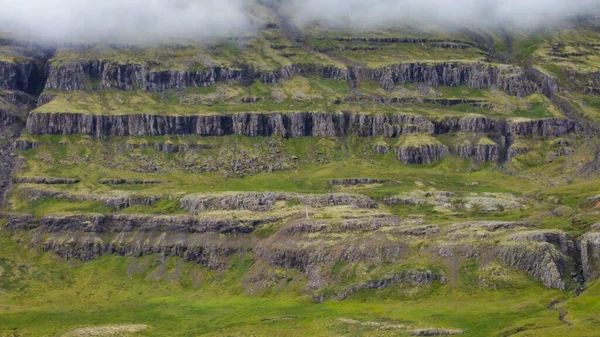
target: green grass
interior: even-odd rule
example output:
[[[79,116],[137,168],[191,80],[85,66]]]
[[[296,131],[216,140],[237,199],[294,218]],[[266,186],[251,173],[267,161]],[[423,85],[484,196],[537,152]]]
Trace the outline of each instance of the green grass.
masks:
[[[466,291],[448,286],[438,286],[411,299],[402,299],[399,288],[362,291],[344,302],[330,301],[323,304],[314,304],[300,292],[299,283],[293,280],[277,292],[259,296],[244,294],[243,275],[253,268],[254,261],[241,255],[227,272],[211,271],[189,263],[182,263],[176,259],[157,261],[151,257],[138,258],[104,257],[92,262],[68,264],[50,255],[26,248],[14,242],[5,231],[0,238],[0,266],[19,288],[3,288],[8,291],[0,300],[3,309],[0,313],[0,333],[33,336],[60,334],[76,327],[112,324],[147,324],[151,328],[138,334],[143,336],[236,335],[276,336],[305,335],[335,336],[342,335],[357,336],[367,334],[384,336],[385,332],[366,326],[355,326],[344,323],[340,319],[408,324],[418,327],[436,327],[466,329],[466,336],[500,336],[500,331],[525,330],[535,327],[549,330],[560,329],[563,333],[592,331],[597,303],[597,284],[578,298],[567,302],[568,318],[576,324],[568,328],[558,321],[557,313],[546,308],[553,300],[565,300],[568,294],[543,288],[532,282],[526,282],[519,287],[498,291],[482,289]],[[21,266],[16,269],[7,265]],[[299,277],[289,274],[292,279]]]
[[[514,113],[516,117],[530,118],[535,119],[552,117],[554,116],[550,113],[549,113],[546,107],[543,103],[534,103],[530,109],[524,110],[518,110]]]

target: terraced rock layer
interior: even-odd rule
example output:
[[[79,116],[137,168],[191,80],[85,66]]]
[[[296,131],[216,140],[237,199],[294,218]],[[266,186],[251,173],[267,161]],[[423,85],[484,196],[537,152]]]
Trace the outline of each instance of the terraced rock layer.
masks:
[[[94,89],[91,83],[99,83],[99,89],[162,91],[170,89],[182,89],[188,87],[206,87],[221,82],[252,83],[257,80],[263,83],[272,84],[283,79],[288,79],[298,75],[302,76],[317,75],[324,78],[344,81],[359,78],[370,78],[380,83],[383,88],[391,90],[394,86],[410,83],[424,83],[435,87],[465,85],[475,89],[497,88],[510,95],[525,96],[538,91],[537,86],[528,80],[522,69],[512,66],[477,63],[444,62],[438,63],[408,63],[372,69],[345,69],[332,66],[309,64],[299,64],[286,66],[273,71],[258,71],[248,66],[242,66],[238,69],[231,69],[216,67],[201,71],[177,71],[173,70],[157,71],[140,64],[120,64],[106,60],[81,60],[57,64],[50,63],[49,79],[46,84],[46,90],[54,90],[69,91]]]
[[[98,136],[136,136],[181,135],[192,134],[206,136],[220,136],[236,134],[252,137],[261,136],[280,136],[285,138],[312,137],[345,137],[351,134],[362,137],[374,137],[381,136],[392,138],[414,133],[439,134],[451,132],[497,133],[513,136],[560,136],[576,132],[581,129],[576,122],[568,119],[552,118],[535,120],[521,119],[503,121],[481,116],[469,116],[461,118],[447,118],[437,121],[433,121],[418,115],[397,114],[393,115],[374,115],[358,113],[342,113],[302,112],[259,114],[261,113],[242,113],[227,115],[175,116],[142,114],[128,115],[92,115],[73,113],[47,113],[38,112],[30,114],[27,124],[29,134],[84,134]]]

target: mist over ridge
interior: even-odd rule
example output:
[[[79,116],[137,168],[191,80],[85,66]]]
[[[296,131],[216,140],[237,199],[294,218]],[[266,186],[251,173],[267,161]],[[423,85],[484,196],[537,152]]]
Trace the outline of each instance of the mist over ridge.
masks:
[[[596,0],[573,0],[569,1],[559,0],[406,0],[292,0],[284,6],[296,24],[302,25],[317,22],[349,26],[359,29],[367,29],[402,23],[417,25],[422,24],[433,24],[445,27],[489,28],[508,27],[518,29],[530,29],[549,24],[558,24],[567,19],[580,15],[600,12],[600,3]]]
[[[251,33],[261,25],[251,13],[254,6],[265,6],[267,12],[275,9],[286,16],[288,20],[301,27],[314,23],[364,30],[399,24],[424,25],[433,25],[450,28],[455,27],[482,28],[510,27],[517,29],[532,29],[543,25],[559,23],[573,16],[600,12],[600,3],[596,0],[534,0],[530,1],[512,0],[194,0],[4,0],[0,17],[0,31],[22,38],[34,39],[52,43],[89,43],[108,42],[131,43],[151,43],[174,39],[203,39]]]

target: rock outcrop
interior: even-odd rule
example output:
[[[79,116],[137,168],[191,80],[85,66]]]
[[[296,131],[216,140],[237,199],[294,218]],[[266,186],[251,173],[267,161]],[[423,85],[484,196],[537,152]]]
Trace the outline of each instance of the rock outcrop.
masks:
[[[76,184],[81,181],[78,179],[59,178],[45,177],[20,177],[13,179],[13,183],[18,184],[38,184],[49,185],[70,184]]]
[[[546,96],[550,98],[556,93],[560,92],[560,86],[556,78],[537,68],[531,67],[525,70],[525,72],[528,78],[534,83],[538,86],[540,92]]]
[[[548,287],[564,290],[566,286],[565,281],[569,274],[569,266],[572,265],[571,260],[576,253],[574,242],[569,239],[566,234],[561,232],[539,231],[532,231],[515,234],[511,236],[512,242],[508,242],[498,248],[498,258],[505,264],[519,269],[526,272],[537,279]]]
[[[486,133],[503,133],[504,129],[504,121],[495,120],[489,117],[477,115],[468,115],[470,116],[458,117],[447,117],[440,120],[433,120],[435,127],[435,134],[443,134],[453,132]]]
[[[512,138],[520,136],[556,137],[566,135],[572,133],[578,133],[582,131],[581,126],[575,121],[567,119],[559,118],[533,119],[522,119],[511,119],[506,122],[506,133],[509,138]]]
[[[105,185],[141,185],[156,184],[160,184],[164,183],[164,181],[158,180],[142,180],[122,179],[101,179],[98,183]]]
[[[451,87],[464,85],[474,89],[485,89],[496,88],[510,95],[522,97],[534,93],[538,90],[536,85],[528,80],[522,69],[515,66],[497,65],[477,63],[443,62],[445,63],[407,63],[366,70],[365,76],[379,82],[383,88],[388,90],[397,85],[416,83],[423,83],[434,87],[447,86]]]
[[[0,107],[0,127],[3,126],[7,126],[13,124],[17,122],[17,118],[8,110],[2,109]]]
[[[48,80],[46,84],[46,90],[55,89],[53,90],[69,91],[99,89],[114,89],[127,91],[138,90],[157,92],[173,89],[183,89],[189,87],[208,87],[220,82],[228,83],[237,82],[248,84],[258,81],[268,84],[272,84],[282,79],[287,79],[299,75],[304,76],[317,75],[327,79],[346,80],[349,75],[348,70],[327,65],[309,64],[300,64],[287,66],[271,71],[260,71],[246,65],[242,65],[238,68],[212,67],[198,71],[168,70],[155,70],[146,65],[131,63],[121,64],[106,60],[74,60],[69,62],[51,63]]]
[[[159,201],[162,197],[158,195],[148,196],[123,194],[109,194],[105,195],[97,194],[80,194],[46,188],[40,188],[27,187],[18,189],[18,192],[26,195],[29,200],[38,200],[46,198],[49,198],[71,202],[80,202],[93,201],[101,203],[116,210],[121,210],[136,205],[152,205]]]
[[[600,233],[598,232],[584,234],[579,243],[579,248],[581,252],[581,261],[584,280],[588,282],[592,281],[596,279],[600,276]]]
[[[462,158],[471,158],[479,162],[495,162],[501,160],[501,147],[497,144],[488,139],[483,140],[485,141],[480,141],[475,145],[468,141],[466,141],[458,145],[456,149],[456,153]]]
[[[341,179],[329,181],[330,186],[331,185],[362,185],[377,184],[381,184],[386,182],[385,180],[381,180],[369,178],[353,178],[351,179]]]
[[[51,62],[46,88],[65,91],[78,90],[103,89],[162,91],[170,89],[182,89],[188,87],[206,87],[221,82],[237,82],[248,84],[257,81],[269,84],[296,76],[307,76],[316,75],[324,78],[344,81],[362,77],[374,79],[386,89],[390,89],[397,85],[409,83],[422,83],[437,87],[465,85],[475,89],[498,88],[510,95],[523,96],[536,92],[537,86],[528,80],[522,69],[512,66],[477,63],[444,62],[436,63],[407,63],[373,69],[345,69],[329,65],[309,64],[298,64],[286,66],[270,71],[260,71],[246,65],[233,69],[218,66],[196,71],[168,70],[154,70],[146,65],[131,63],[121,64],[106,60],[75,60],[68,62]]]
[[[310,136],[315,137],[343,137],[352,134],[363,137],[383,136],[391,138],[413,133],[434,133],[434,125],[424,117],[416,115],[397,114],[393,116],[346,113],[333,114],[316,112],[302,112],[261,114],[257,113],[243,113],[228,115],[196,116],[150,115],[141,114],[127,115],[92,115],[72,113],[47,113],[37,112],[29,115],[27,126],[29,134],[84,134],[98,136],[106,135],[113,136],[142,136],[195,134],[205,136],[220,136],[238,134],[251,137],[260,136],[280,136],[285,138]]]
[[[399,161],[405,164],[429,164],[442,159],[450,155],[449,148],[445,145],[432,138],[429,137],[425,142],[415,141],[417,142],[410,141],[406,141],[396,146],[395,150]]]
[[[313,301],[316,303],[321,303],[330,298],[333,298],[340,301],[348,298],[359,291],[369,289],[383,289],[396,284],[405,284],[413,286],[430,286],[435,280],[443,283],[447,283],[447,277],[436,274],[429,270],[423,271],[411,270],[381,279],[354,285],[342,291],[332,294],[327,295],[323,294],[313,296]]]
[[[9,215],[6,227],[12,230],[29,230],[38,228],[48,233],[62,233],[75,232],[100,233],[157,232],[204,233],[208,232],[225,233],[251,233],[257,226],[267,223],[279,221],[281,218],[271,217],[251,219],[203,218],[182,215],[174,216],[139,215],[55,215],[45,216],[39,219],[26,215]]]
[[[507,151],[507,158],[510,159],[517,157],[530,152],[532,151],[532,148],[526,144],[522,142],[517,142],[509,147]]]
[[[0,89],[15,90],[26,92],[31,92],[38,89],[39,83],[37,83],[38,71],[35,61],[31,60],[30,61],[18,62],[12,62],[0,61]]]
[[[212,194],[195,194],[186,196],[181,199],[180,204],[182,208],[187,210],[193,214],[209,210],[247,210],[260,212],[264,212],[272,209],[277,201],[292,201],[301,203],[315,207],[340,206],[353,206],[361,208],[375,208],[378,206],[376,202],[365,195],[336,193],[326,194],[305,194],[274,192],[252,193],[235,193]]]
[[[20,138],[15,141],[14,146],[17,149],[25,151],[27,150],[34,149],[39,147],[39,141],[30,139],[29,139]]]

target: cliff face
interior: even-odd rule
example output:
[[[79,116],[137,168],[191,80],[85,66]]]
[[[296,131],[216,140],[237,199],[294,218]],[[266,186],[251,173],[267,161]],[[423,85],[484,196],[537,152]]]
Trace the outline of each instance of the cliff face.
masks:
[[[260,136],[303,137],[307,136],[320,137],[344,137],[350,134],[366,137],[383,136],[390,138],[413,133],[433,133],[434,127],[430,121],[421,116],[399,114],[391,116],[343,113],[335,114],[312,112],[299,112],[290,114],[274,113],[269,114],[249,113],[241,113],[232,115],[188,116],[144,115],[143,114],[107,116],[64,113],[31,113],[28,119],[27,128],[30,134],[77,134],[121,136],[175,135],[194,134],[205,136],[219,136],[237,134],[251,137]]]
[[[423,144],[419,145],[407,144],[401,144],[395,148],[398,160],[405,164],[429,164],[442,159],[450,155],[448,147],[440,143],[433,143],[431,144]]]
[[[580,133],[582,130],[581,126],[576,122],[572,120],[556,118],[546,118],[548,119],[522,120],[509,120],[506,125],[506,132],[509,137],[520,136],[536,136],[545,137],[566,135],[572,133]]]
[[[556,93],[560,93],[560,86],[557,79],[538,69],[532,67],[527,69],[526,70],[526,74],[530,81],[531,81],[537,85],[541,93],[550,98]]]
[[[237,69],[218,67],[209,68],[199,71],[172,70],[156,71],[143,64],[118,64],[113,62],[101,60],[85,60],[57,65],[51,63],[46,89],[52,89],[64,91],[99,89],[114,89],[127,91],[136,90],[144,90],[154,92],[158,92],[170,89],[182,89],[188,87],[205,87],[214,85],[219,82],[240,82],[244,84],[250,84],[257,80],[267,84],[273,84],[282,79],[286,79],[299,75],[305,76],[316,75],[329,79],[344,80],[348,79],[348,70],[329,66],[303,64],[287,66],[270,72],[258,71],[248,66],[243,66]]]
[[[395,86],[412,83],[423,83],[434,87],[447,86],[451,87],[465,85],[474,89],[485,89],[496,88],[510,95],[523,97],[537,91],[537,86],[528,80],[521,68],[510,66],[498,66],[481,63],[469,63],[448,62],[435,64],[415,63],[399,64],[394,66],[378,68],[366,71],[365,77],[378,81],[382,87],[389,90]]]
[[[2,109],[0,109],[0,127],[2,126],[6,126],[11,124],[16,123],[17,119],[10,111]]]
[[[596,279],[600,276],[600,233],[596,232],[597,233],[589,233],[583,236],[580,241],[579,246],[581,253],[581,262],[583,271],[583,275],[586,282],[592,281]]]
[[[470,142],[465,142],[456,147],[456,153],[462,158],[471,158],[477,161],[482,162],[495,162],[501,160],[501,149],[500,145],[496,144],[488,143],[479,143],[474,145]]]
[[[219,82],[240,82],[244,84],[250,84],[257,80],[267,84],[273,84],[280,80],[294,77],[315,75],[328,79],[347,81],[358,78],[370,78],[380,83],[382,87],[388,90],[395,86],[410,83],[424,83],[435,87],[465,85],[475,89],[483,89],[496,88],[514,96],[525,96],[538,91],[537,86],[528,80],[521,68],[510,66],[499,66],[481,63],[458,63],[454,62],[436,63],[407,63],[373,69],[348,69],[312,64],[295,64],[271,71],[259,71],[244,65],[237,69],[215,67],[197,71],[184,71],[176,70],[156,71],[143,64],[122,64],[101,60],[83,60],[60,64],[51,64],[46,89],[67,90],[106,89],[160,91],[190,87],[204,87],[213,85]]]
[[[205,136],[219,136],[237,134],[251,137],[260,136],[280,136],[285,138],[310,136],[315,137],[344,137],[351,134],[362,137],[374,137],[381,136],[389,138],[418,133],[431,134],[442,134],[452,132],[497,133],[512,137],[521,136],[560,136],[580,131],[579,125],[575,122],[567,119],[553,118],[534,120],[518,120],[500,121],[481,116],[469,116],[461,118],[447,118],[440,121],[431,121],[422,116],[401,114],[391,115],[375,115],[356,113],[338,113],[302,112],[262,114],[258,113],[241,113],[229,115],[172,116],[139,114],[131,115],[90,115],[74,113],[31,113],[26,124],[30,134],[84,134],[98,136],[138,136],[195,134]]]
[[[0,61],[0,89],[17,90],[30,93],[38,91],[40,86],[40,72],[35,61],[31,60],[32,61],[12,62],[8,62]]]
[[[496,120],[492,118],[484,116],[472,115],[473,116],[457,117],[447,117],[440,120],[433,121],[435,128],[435,134],[441,134],[453,132],[491,133],[503,133],[505,128],[505,122],[503,121]]]
[[[596,233],[586,235],[579,244],[562,231],[527,230],[528,224],[514,222],[486,221],[462,223],[441,227],[399,218],[391,215],[337,220],[297,220],[269,215],[264,217],[243,219],[231,218],[211,218],[208,214],[167,216],[145,215],[116,215],[66,215],[46,216],[40,219],[27,215],[7,215],[6,228],[21,233],[29,233],[30,243],[56,253],[66,259],[92,260],[106,254],[126,256],[139,256],[157,254],[164,256],[175,256],[213,268],[226,268],[231,264],[230,255],[242,252],[253,254],[258,259],[275,266],[303,271],[309,278],[307,289],[318,290],[327,286],[329,266],[338,263],[364,263],[368,265],[378,265],[382,263],[396,263],[415,253],[410,247],[411,241],[418,239],[428,243],[422,249],[432,254],[433,260],[446,266],[456,265],[458,269],[466,259],[481,257],[481,263],[485,265],[488,257],[494,255],[504,265],[522,270],[551,288],[566,289],[568,277],[579,283],[580,268],[577,261],[582,261],[585,280],[590,281],[597,277],[598,249]],[[219,200],[196,197],[196,206],[202,204],[203,209],[229,209],[231,204],[238,209],[248,208],[244,198],[252,196],[240,194],[235,198]],[[283,221],[283,225],[270,237],[262,239],[250,234],[262,225],[275,224]],[[378,280],[348,287],[349,292],[379,285]],[[439,273],[435,278],[443,283],[449,280]],[[493,244],[484,239],[496,238]],[[266,193],[260,197],[270,198],[271,194]],[[322,200],[317,195],[310,200]],[[224,200],[233,204],[220,203]]]

